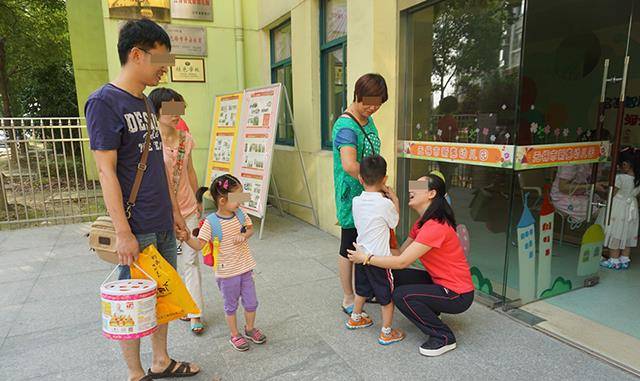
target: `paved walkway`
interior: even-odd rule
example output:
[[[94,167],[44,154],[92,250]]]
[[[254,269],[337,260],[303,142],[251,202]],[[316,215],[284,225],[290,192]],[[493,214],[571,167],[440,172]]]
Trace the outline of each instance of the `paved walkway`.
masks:
[[[176,322],[170,326],[170,352],[175,358],[197,361],[204,370],[195,380],[211,380],[215,375],[227,380],[414,380],[437,379],[516,380],[630,380],[635,378],[584,353],[513,321],[501,314],[476,304],[465,314],[444,317],[458,335],[459,348],[439,358],[427,358],[420,355],[417,348],[426,338],[398,313],[396,324],[409,334],[405,341],[387,348],[377,345],[377,328],[353,332],[344,328],[345,316],[339,309],[341,297],[336,271],[337,239],[293,218],[270,215],[262,242],[254,238],[251,243],[258,264],[256,279],[259,298],[258,325],[269,337],[268,343],[244,353],[235,352],[228,343],[220,297],[209,268],[204,269],[206,309],[205,314],[210,329],[203,336],[195,337],[188,332],[188,323]],[[85,239],[86,225],[68,225],[0,233],[0,380],[123,380],[126,374],[117,345],[100,336],[98,287],[110,270],[109,266],[98,261],[88,252]],[[143,341],[143,364],[150,364],[150,348],[147,340]],[[380,321],[377,306],[369,306],[368,310],[376,322]]]

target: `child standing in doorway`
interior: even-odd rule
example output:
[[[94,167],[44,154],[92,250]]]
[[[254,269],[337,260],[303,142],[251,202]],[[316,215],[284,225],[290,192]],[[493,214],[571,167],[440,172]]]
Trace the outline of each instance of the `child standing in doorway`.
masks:
[[[387,165],[385,159],[378,155],[372,155],[364,158],[360,164],[359,180],[364,188],[362,194],[353,199],[353,213],[355,226],[358,234],[357,244],[370,254],[385,256],[391,256],[390,241],[391,230],[397,226],[399,219],[399,200],[393,191],[385,185],[387,178],[386,173]],[[363,313],[363,306],[367,298],[375,296],[382,309],[382,326],[378,341],[382,345],[387,345],[403,340],[405,336],[401,330],[392,328],[394,305],[392,300],[393,284],[393,277],[390,270],[362,264],[355,264],[355,289],[356,293],[354,309],[346,325],[349,329],[367,328],[373,324],[373,320]]]
[[[619,172],[616,176],[615,183],[615,194],[612,200],[610,221],[605,230],[605,247],[610,248],[610,258],[601,262],[601,266],[611,269],[627,269],[630,264],[630,247],[637,247],[639,217],[637,197],[640,192],[640,159],[638,153],[632,148],[625,148],[619,154]]]
[[[237,351],[245,351],[250,348],[246,338],[256,344],[262,344],[266,342],[266,337],[259,329],[254,326],[258,304],[253,275],[253,270],[256,264],[251,254],[248,244],[248,240],[254,233],[253,225],[250,218],[239,208],[243,190],[241,182],[229,173],[216,178],[208,190],[212,197],[217,208],[216,212],[209,215],[200,227],[197,238],[189,237],[186,241],[189,246],[196,250],[200,250],[211,241],[218,252],[214,265],[217,284],[222,294],[227,324],[231,334],[229,342]],[[237,326],[236,312],[240,299],[244,308],[246,325],[241,336]],[[197,194],[198,201],[202,203],[202,197],[208,188],[200,188]]]

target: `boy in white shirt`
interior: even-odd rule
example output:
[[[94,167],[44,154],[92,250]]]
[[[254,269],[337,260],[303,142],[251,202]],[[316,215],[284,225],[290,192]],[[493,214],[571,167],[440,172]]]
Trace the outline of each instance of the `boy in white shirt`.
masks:
[[[359,181],[363,184],[364,190],[361,195],[354,198],[352,208],[355,225],[358,235],[357,242],[366,252],[377,255],[392,255],[390,247],[390,231],[397,226],[399,219],[399,202],[395,192],[385,185],[387,178],[386,173],[387,165],[385,159],[378,155],[364,157],[360,165]],[[393,282],[393,277],[390,270],[361,264],[355,264],[355,279],[356,293],[354,309],[346,325],[348,329],[357,329],[371,326],[373,322],[362,310],[367,298],[375,296],[382,309],[382,327],[378,342],[384,346],[404,339],[405,335],[401,330],[391,328],[393,319],[394,305],[392,300]]]

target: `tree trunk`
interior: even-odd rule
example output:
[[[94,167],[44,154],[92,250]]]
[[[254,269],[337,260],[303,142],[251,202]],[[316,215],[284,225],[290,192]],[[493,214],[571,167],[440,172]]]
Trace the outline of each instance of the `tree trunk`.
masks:
[[[6,62],[5,39],[0,36],[0,97],[2,97],[2,107],[3,117],[7,118],[12,116],[11,113],[10,105],[9,88],[8,83],[9,81],[7,73]]]
[[[5,38],[0,37],[0,97],[2,97],[2,117],[11,117],[10,102],[8,87],[8,80],[6,64]],[[3,182],[0,186],[0,207],[3,211],[8,206],[5,192],[4,192],[4,176],[0,171],[0,182]],[[17,159],[17,148],[14,142],[11,146],[11,154],[9,160],[13,159]],[[6,134],[7,139],[11,139],[11,135],[7,133]]]

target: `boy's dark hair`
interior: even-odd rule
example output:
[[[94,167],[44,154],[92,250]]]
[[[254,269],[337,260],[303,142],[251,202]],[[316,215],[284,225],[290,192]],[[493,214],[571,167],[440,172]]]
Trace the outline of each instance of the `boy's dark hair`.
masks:
[[[157,44],[166,46],[168,50],[171,50],[171,41],[166,31],[158,24],[148,19],[144,19],[137,20],[130,20],[125,23],[119,31],[118,48],[119,59],[122,67],[126,64],[128,57],[130,51],[135,47],[146,50],[154,48]]]
[[[234,176],[230,174],[225,174],[214,179],[210,187],[210,188],[203,187],[199,188],[196,194],[196,198],[199,204],[203,202],[203,197],[204,193],[208,190],[217,207],[220,198],[225,197],[236,189],[242,186],[240,180]]]
[[[360,175],[364,183],[369,186],[374,185],[380,182],[386,175],[387,168],[387,164],[385,160],[382,156],[378,155],[372,155],[364,158],[360,164]]]
[[[156,88],[149,94],[148,98],[154,107],[156,115],[160,116],[160,110],[163,102],[168,102],[173,101],[180,102],[184,102],[183,96],[176,91],[168,88],[160,87],[161,88]]]
[[[353,102],[362,102],[364,97],[381,97],[381,102],[384,103],[388,100],[388,93],[385,79],[380,74],[374,73],[369,73],[360,77],[356,82],[354,88],[354,95]]]

